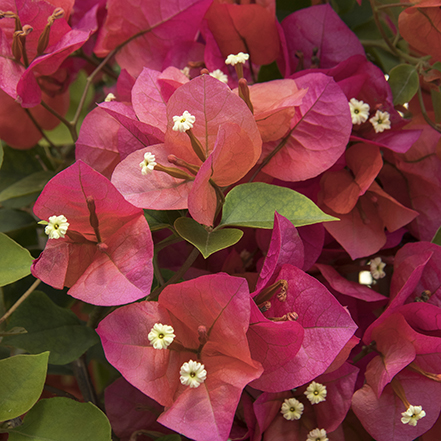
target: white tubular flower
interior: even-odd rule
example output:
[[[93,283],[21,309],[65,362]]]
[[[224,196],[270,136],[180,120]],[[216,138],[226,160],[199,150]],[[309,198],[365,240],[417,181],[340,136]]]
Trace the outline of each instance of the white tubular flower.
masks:
[[[291,421],[300,419],[304,409],[304,405],[296,399],[295,398],[291,398],[289,399],[285,399],[284,402],[281,407],[281,412],[284,418],[287,420]]]
[[[225,62],[225,64],[228,64],[234,66],[239,63],[245,63],[249,58],[249,54],[241,52],[240,51],[237,55],[231,54],[228,56]]]
[[[174,124],[173,129],[175,131],[184,132],[192,128],[195,121],[195,116],[191,115],[188,111],[184,111],[183,115],[181,116],[174,116],[173,119]]]
[[[419,419],[420,419],[426,416],[426,412],[422,410],[422,406],[416,406],[410,405],[406,412],[403,412],[402,415],[401,422],[404,424],[408,424],[412,426],[416,426]]]
[[[70,224],[67,221],[66,217],[63,214],[58,216],[53,216],[49,217],[49,221],[45,228],[45,232],[49,237],[49,239],[55,239],[64,238],[68,228]]]
[[[352,124],[356,124],[358,125],[363,123],[367,121],[369,114],[370,106],[366,103],[360,100],[353,98],[349,101],[350,113],[351,111]]]
[[[148,335],[148,339],[155,349],[166,349],[172,342],[175,337],[174,330],[172,326],[160,324],[161,323],[156,323],[153,327]]]
[[[144,155],[144,160],[138,165],[141,167],[141,171],[142,175],[146,175],[152,171],[154,170],[154,168],[157,164],[155,161],[155,155],[154,155],[150,152],[146,152]]]
[[[312,405],[317,404],[326,400],[327,392],[326,386],[323,385],[314,381],[312,381],[310,385],[309,385],[304,393],[309,401],[310,401]]]
[[[105,102],[109,102],[114,101],[116,100],[116,96],[112,93],[109,93],[106,97],[104,101]]]
[[[370,271],[373,278],[373,279],[377,280],[385,277],[387,275],[386,274],[383,270],[386,265],[382,260],[381,257],[375,257],[377,258],[371,260],[370,265]]]
[[[217,69],[212,72],[209,73],[209,75],[213,77],[226,84],[228,83],[228,76],[223,72],[219,69]]]
[[[382,112],[378,109],[374,117],[370,118],[369,121],[373,126],[375,130],[376,133],[380,133],[387,129],[391,129],[390,114],[387,112]]]
[[[327,433],[326,433],[325,429],[319,429],[317,428],[308,433],[308,437],[306,441],[329,441],[329,439],[327,437]]]
[[[197,388],[205,381],[207,374],[206,370],[204,369],[204,365],[198,362],[189,359],[189,362],[185,362],[182,366],[180,370],[180,380],[182,384],[191,388]]]

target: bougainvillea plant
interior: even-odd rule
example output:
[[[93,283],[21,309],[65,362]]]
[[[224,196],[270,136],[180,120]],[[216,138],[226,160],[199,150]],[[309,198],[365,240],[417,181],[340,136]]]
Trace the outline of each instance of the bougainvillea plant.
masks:
[[[250,0],[0,0],[0,440],[105,441],[240,441],[439,441],[441,430],[441,34],[440,0],[393,3],[385,0]]]

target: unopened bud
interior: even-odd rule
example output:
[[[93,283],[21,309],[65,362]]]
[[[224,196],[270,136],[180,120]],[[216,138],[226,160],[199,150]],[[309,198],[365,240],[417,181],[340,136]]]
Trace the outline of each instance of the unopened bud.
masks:
[[[200,160],[203,162],[206,160],[206,156],[205,156],[203,147],[201,143],[195,136],[191,129],[190,129],[186,131],[186,132],[190,139],[192,147],[194,151]]]
[[[62,18],[64,15],[64,10],[61,8],[56,8],[50,17],[48,18],[47,23],[42,33],[39,38],[37,48],[37,55],[42,55],[46,49],[48,45],[50,36],[50,31],[51,27],[56,19]]]
[[[88,196],[86,199],[87,206],[90,214],[89,219],[90,224],[94,230],[97,240],[98,244],[102,242],[99,231],[99,223],[98,218],[96,214],[96,207],[95,202],[93,196]]]
[[[254,109],[252,104],[251,102],[249,89],[246,78],[240,78],[238,83],[239,97],[243,99],[243,100],[247,105],[251,112],[252,113],[254,113]]]
[[[194,177],[189,175],[189,174],[184,171],[177,168],[171,167],[166,167],[158,163],[157,163],[154,168],[155,171],[160,171],[166,173],[171,176],[175,178],[192,181],[194,180]]]
[[[262,313],[268,311],[271,307],[271,302],[267,301],[259,305],[258,306],[259,309]]]
[[[98,248],[100,252],[105,253],[103,254],[107,253],[108,249],[108,245],[104,244],[106,243],[100,242],[97,244],[97,248]]]
[[[203,75],[207,75],[209,74],[209,70],[207,68],[203,68],[202,70],[201,68],[200,74]]]
[[[183,167],[190,171],[190,173],[191,173],[196,176],[200,168],[200,167],[189,163],[179,158],[172,154],[169,154],[167,160],[171,163],[178,166]]]
[[[208,341],[208,335],[207,330],[205,326],[202,325],[198,327],[198,339],[200,344],[203,345]]]

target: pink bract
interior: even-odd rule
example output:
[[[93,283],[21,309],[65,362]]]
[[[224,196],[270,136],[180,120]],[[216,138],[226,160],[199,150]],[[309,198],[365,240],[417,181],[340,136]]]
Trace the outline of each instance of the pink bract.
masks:
[[[66,236],[58,239],[49,239],[43,253],[34,262],[31,269],[33,275],[48,284],[58,289],[69,287],[69,294],[86,302],[98,305],[117,305],[132,302],[146,296],[150,291],[153,275],[152,259],[153,255],[153,245],[149,228],[142,211],[127,202],[108,180],[80,160],[54,177],[46,186],[34,206],[34,214],[45,221],[51,216],[65,216],[70,224]],[[97,230],[91,225],[98,222],[98,229],[101,241],[97,236]],[[92,203],[96,208],[90,208]]]

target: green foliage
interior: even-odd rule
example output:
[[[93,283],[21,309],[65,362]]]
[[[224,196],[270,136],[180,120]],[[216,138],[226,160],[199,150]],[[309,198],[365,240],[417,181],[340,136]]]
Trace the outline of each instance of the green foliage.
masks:
[[[220,250],[233,245],[241,239],[243,232],[237,229],[221,229],[209,232],[201,225],[192,219],[191,218],[181,217],[176,220],[174,224],[175,228],[179,235],[192,244],[200,251],[204,258],[208,258],[212,254]]]
[[[339,220],[324,213],[309,199],[305,196],[288,188],[262,183],[256,183],[241,184],[234,188],[227,194],[223,211],[222,219],[220,225],[225,226],[231,226],[248,227],[269,229],[273,228],[273,224],[275,211],[286,217],[296,226],[308,225],[322,222]]]
[[[144,214],[147,221],[149,225],[151,231],[155,231],[158,230],[172,227],[175,221],[178,217],[183,216],[179,210],[154,210],[144,209]]]
[[[0,287],[14,282],[30,274],[30,269],[33,259],[29,252],[3,233],[0,233]]]
[[[418,91],[419,83],[419,77],[415,67],[407,64],[401,64],[392,69],[389,74],[389,82],[394,99],[394,104],[396,105],[408,103]]]
[[[36,222],[32,216],[28,213],[23,211],[3,208],[0,208],[0,232],[5,233],[13,232],[26,227],[36,226]]]
[[[45,352],[38,355],[19,355],[1,360],[0,361],[0,421],[10,420],[19,416],[28,411],[38,400],[42,392],[46,376],[49,353]]]
[[[39,171],[28,176],[13,184],[0,192],[0,202],[19,197],[31,195],[36,193],[40,193],[46,184],[56,173],[49,171]]]
[[[441,226],[437,231],[431,242],[437,245],[441,246]]]
[[[70,399],[57,397],[39,401],[27,414],[22,425],[15,428],[9,431],[9,441],[111,441],[111,429],[109,421],[102,411],[90,403],[81,403]]]
[[[70,362],[78,358],[89,348],[99,341],[96,332],[82,323],[73,312],[54,304],[43,292],[35,291],[20,305],[10,318],[8,329],[18,326],[24,327],[28,332],[25,334],[5,337],[3,343],[26,350],[31,353],[38,353],[46,350],[50,351],[49,361],[51,364],[62,365]]]
[[[0,142],[0,168],[1,168],[3,161],[4,154],[3,147]]]

